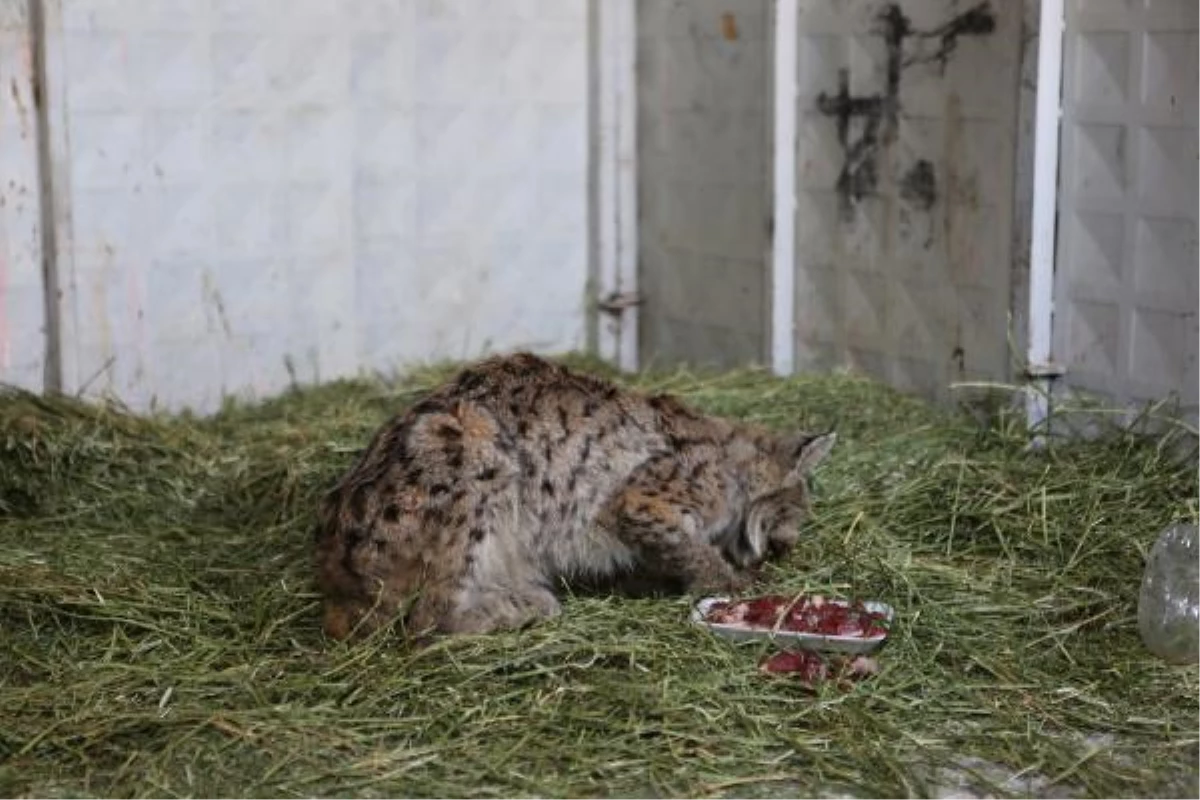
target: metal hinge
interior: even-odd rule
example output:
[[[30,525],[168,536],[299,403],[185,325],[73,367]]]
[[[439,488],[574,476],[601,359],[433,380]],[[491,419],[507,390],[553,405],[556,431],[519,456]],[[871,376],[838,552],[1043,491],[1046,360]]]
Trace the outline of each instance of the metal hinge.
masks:
[[[613,292],[603,299],[597,301],[596,306],[599,310],[610,315],[619,316],[627,309],[641,305],[644,300],[636,292],[619,293]]]

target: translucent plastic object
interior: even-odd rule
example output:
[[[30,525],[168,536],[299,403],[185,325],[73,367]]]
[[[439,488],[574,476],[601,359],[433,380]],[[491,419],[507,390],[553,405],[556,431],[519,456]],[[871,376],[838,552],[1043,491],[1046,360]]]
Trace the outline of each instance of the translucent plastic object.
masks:
[[[1200,660],[1200,550],[1196,525],[1178,524],[1163,530],[1149,554],[1140,593],[1138,612],[1139,631],[1144,644],[1153,653],[1172,664],[1193,664]]]

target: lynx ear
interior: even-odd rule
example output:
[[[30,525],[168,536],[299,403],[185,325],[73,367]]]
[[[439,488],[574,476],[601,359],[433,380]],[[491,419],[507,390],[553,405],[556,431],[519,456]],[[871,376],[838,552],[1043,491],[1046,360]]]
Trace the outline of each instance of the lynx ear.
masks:
[[[823,434],[796,434],[781,440],[780,445],[785,461],[790,467],[785,483],[789,485],[804,480],[829,454],[836,442],[837,432],[831,431]]]

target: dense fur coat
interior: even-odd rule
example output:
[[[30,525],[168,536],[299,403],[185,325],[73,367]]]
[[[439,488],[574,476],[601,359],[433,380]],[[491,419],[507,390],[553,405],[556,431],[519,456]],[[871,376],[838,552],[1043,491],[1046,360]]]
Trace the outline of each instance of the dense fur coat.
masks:
[[[432,632],[483,632],[519,626],[559,611],[554,589],[564,580],[594,584],[631,576],[654,585],[687,592],[732,591],[745,586],[749,570],[789,549],[808,510],[807,473],[828,453],[835,435],[773,437],[764,430],[698,414],[668,395],[641,395],[525,353],[492,358],[469,368],[385,426],[325,500],[317,533],[317,578],[325,600],[324,629],[337,639],[402,618],[409,634]]]

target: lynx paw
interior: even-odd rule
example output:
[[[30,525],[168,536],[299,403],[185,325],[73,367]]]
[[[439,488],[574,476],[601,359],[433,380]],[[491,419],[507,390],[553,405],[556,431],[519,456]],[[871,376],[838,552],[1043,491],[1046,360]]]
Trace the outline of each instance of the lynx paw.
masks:
[[[701,576],[689,583],[689,594],[735,594],[749,588],[753,583],[753,577],[748,573],[728,569],[715,573]]]

